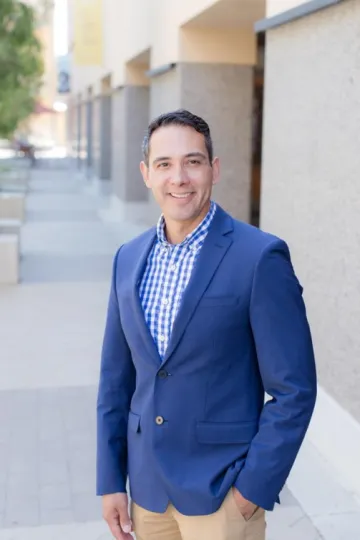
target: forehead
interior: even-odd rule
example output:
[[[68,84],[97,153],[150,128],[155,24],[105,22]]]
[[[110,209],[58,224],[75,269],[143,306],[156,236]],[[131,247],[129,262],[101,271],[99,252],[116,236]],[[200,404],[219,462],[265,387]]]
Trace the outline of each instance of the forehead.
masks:
[[[170,156],[180,154],[185,154],[197,151],[202,152],[206,152],[205,137],[189,126],[169,125],[160,127],[152,134],[150,142],[150,154],[153,156],[159,155]]]

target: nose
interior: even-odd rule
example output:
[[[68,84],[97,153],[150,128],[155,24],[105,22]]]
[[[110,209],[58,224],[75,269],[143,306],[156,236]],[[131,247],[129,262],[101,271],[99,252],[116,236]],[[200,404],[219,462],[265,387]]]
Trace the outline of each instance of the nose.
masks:
[[[171,180],[173,184],[177,185],[181,185],[187,182],[187,177],[184,168],[181,166],[183,165],[179,165],[173,168],[173,172]]]

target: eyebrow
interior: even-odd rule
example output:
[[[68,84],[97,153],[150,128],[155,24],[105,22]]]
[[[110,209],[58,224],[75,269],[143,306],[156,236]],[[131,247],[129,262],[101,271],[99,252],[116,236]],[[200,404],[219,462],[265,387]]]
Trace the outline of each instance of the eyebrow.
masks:
[[[190,152],[192,153],[188,153],[185,157],[197,157],[205,159],[207,159],[207,157],[204,153],[200,152]]]
[[[167,161],[171,160],[171,158],[166,156],[160,156],[162,157],[157,157],[157,158],[153,160],[153,164],[155,164],[161,161]]]
[[[207,159],[207,157],[204,153],[197,151],[199,152],[191,152],[185,155],[184,157],[187,158],[192,157],[196,157],[204,159]],[[169,161],[173,158],[166,156],[161,156],[159,157],[158,157],[153,160],[153,164],[155,164],[162,161]]]

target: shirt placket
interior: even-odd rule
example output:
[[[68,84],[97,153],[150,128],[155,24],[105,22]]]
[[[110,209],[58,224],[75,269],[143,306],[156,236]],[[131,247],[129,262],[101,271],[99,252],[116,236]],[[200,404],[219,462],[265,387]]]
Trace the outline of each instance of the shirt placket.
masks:
[[[172,250],[173,248],[169,246],[164,247],[163,263],[163,278],[162,280],[163,286],[160,297],[159,316],[158,326],[159,330],[158,343],[158,348],[161,359],[165,354],[169,339],[168,330],[167,317],[168,319],[168,308],[169,300],[168,296],[169,282],[170,277],[169,274],[169,269],[170,263],[172,256]]]

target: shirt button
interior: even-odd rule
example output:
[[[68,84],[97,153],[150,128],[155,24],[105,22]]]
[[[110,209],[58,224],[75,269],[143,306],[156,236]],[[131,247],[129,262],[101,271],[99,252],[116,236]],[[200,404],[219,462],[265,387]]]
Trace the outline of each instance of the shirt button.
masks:
[[[162,425],[164,422],[164,418],[161,416],[157,416],[155,420],[156,424],[158,425]]]
[[[177,265],[175,264],[174,264],[169,268],[173,271],[175,271],[177,269]]]
[[[169,301],[168,299],[164,298],[163,300],[162,298],[162,302],[164,305],[168,305]]]
[[[160,341],[163,342],[165,341],[165,336],[164,335],[160,335],[159,338]]]

